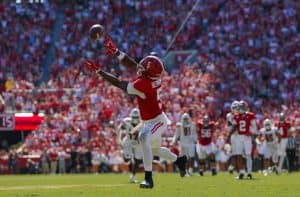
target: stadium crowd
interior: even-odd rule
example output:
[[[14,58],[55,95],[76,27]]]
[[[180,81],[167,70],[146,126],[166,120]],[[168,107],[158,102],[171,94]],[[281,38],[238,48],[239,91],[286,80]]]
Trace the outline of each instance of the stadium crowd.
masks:
[[[103,81],[84,72],[74,81],[75,76],[82,61],[87,58],[98,60],[102,65],[116,74],[128,78],[132,77],[132,73],[109,58],[101,51],[101,43],[95,44],[91,43],[85,33],[92,23],[102,23],[122,49],[139,60],[152,50],[162,56],[178,26],[178,22],[182,20],[194,4],[179,0],[175,4],[169,1],[163,1],[163,7],[155,0],[141,2],[128,0],[123,3],[118,2],[94,1],[72,6],[66,4],[65,17],[59,41],[55,43],[56,51],[50,81],[38,85],[41,74],[41,66],[47,48],[51,43],[51,33],[54,21],[56,4],[48,3],[41,5],[32,5],[29,10],[11,3],[0,3],[1,23],[0,53],[0,112],[44,112],[46,118],[40,128],[29,134],[26,138],[21,152],[9,151],[9,165],[14,173],[18,157],[25,155],[41,155],[40,168],[47,172],[76,172],[99,171],[91,167],[93,163],[101,164],[100,172],[110,171],[109,166],[123,164],[122,154],[116,142],[115,130],[118,124],[136,105],[132,98],[123,94]],[[165,111],[173,122],[165,136],[163,145],[168,146],[173,135],[176,123],[184,112],[189,112],[195,122],[207,114],[218,124],[215,139],[221,136],[227,136],[225,129],[225,115],[230,109],[231,102],[235,99],[244,99],[249,103],[251,111],[255,112],[260,127],[265,117],[277,120],[280,112],[284,111],[298,133],[299,141],[300,117],[299,105],[300,101],[300,66],[299,14],[300,4],[293,0],[281,1],[276,0],[236,1],[228,1],[220,11],[216,12],[221,1],[208,1],[202,0],[173,46],[173,50],[197,49],[200,55],[195,63],[187,65],[177,65],[169,74],[165,73],[162,93]],[[23,165],[31,172],[36,172],[36,162],[29,159]],[[52,169],[45,168],[45,162],[51,163]],[[57,163],[64,167],[56,169]],[[2,150],[3,155],[8,154]]]

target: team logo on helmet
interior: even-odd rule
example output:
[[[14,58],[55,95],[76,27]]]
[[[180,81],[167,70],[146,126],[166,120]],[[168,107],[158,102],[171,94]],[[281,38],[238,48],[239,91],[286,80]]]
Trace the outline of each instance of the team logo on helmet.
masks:
[[[162,62],[158,57],[151,55],[144,57],[139,63],[137,68],[137,72],[139,76],[144,76],[155,80],[161,78],[162,75],[164,71],[164,66]]]

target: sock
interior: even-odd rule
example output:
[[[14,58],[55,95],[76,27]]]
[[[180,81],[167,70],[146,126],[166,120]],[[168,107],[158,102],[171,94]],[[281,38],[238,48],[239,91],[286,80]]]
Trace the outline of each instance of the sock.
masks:
[[[286,156],[280,156],[279,163],[279,169],[277,169],[281,172],[283,164],[285,157]]]
[[[251,155],[247,155],[246,157],[247,169],[248,174],[250,174],[252,171],[252,160]]]
[[[153,183],[152,178],[152,171],[145,171],[145,180],[150,183]]]
[[[177,158],[176,154],[172,153],[168,148],[162,147],[158,147],[160,148],[153,148],[153,154],[156,156],[158,156],[170,161],[175,162]]]
[[[141,141],[143,153],[143,157],[144,169],[146,171],[152,171],[152,162],[153,158],[152,149],[150,143],[150,139],[148,136],[145,140]]]
[[[239,174],[242,175],[240,174],[245,174],[245,170],[243,169],[241,170],[240,170]]]

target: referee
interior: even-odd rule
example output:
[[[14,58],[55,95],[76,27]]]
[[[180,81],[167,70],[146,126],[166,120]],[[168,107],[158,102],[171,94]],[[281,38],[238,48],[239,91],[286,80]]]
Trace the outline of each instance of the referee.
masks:
[[[296,137],[296,133],[294,132],[292,132],[288,138],[286,153],[287,153],[288,172],[291,172],[296,170],[295,168],[296,156],[296,152],[298,145],[299,147],[299,142]]]

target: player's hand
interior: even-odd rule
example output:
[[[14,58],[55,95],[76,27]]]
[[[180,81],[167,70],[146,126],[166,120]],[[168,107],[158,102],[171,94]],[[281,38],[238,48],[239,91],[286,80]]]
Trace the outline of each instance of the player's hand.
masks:
[[[106,53],[107,55],[111,55],[115,54],[118,50],[118,49],[115,44],[111,38],[112,37],[106,36],[105,35],[104,42],[104,46],[106,49]]]
[[[99,62],[97,62],[95,63],[89,60],[86,60],[84,63],[84,67],[86,68],[91,72],[96,72],[100,70],[100,66]]]

